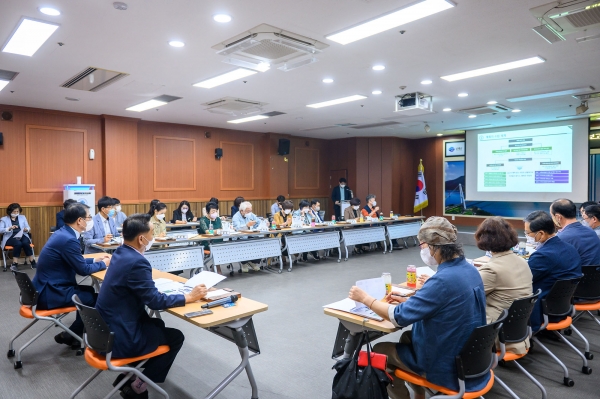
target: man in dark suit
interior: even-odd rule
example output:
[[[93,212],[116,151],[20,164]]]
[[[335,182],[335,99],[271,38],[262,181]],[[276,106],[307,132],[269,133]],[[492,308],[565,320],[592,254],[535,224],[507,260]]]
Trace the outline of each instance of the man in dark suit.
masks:
[[[533,291],[542,290],[540,297],[536,303],[530,318],[532,328],[535,333],[543,323],[542,300],[549,292],[556,281],[577,278],[582,276],[580,256],[575,247],[565,242],[555,234],[555,225],[550,215],[542,211],[533,211],[524,220],[524,228],[528,241],[537,245],[536,250],[530,257],[528,263],[532,273],[533,283]],[[561,320],[549,320],[555,322]]]
[[[85,305],[94,306],[96,301],[96,295],[93,287],[78,285],[76,279],[76,275],[87,276],[98,271],[106,269],[110,262],[110,257],[105,254],[93,259],[83,257],[80,250],[79,236],[88,229],[93,226],[88,206],[83,204],[72,204],[66,208],[64,216],[65,226],[55,232],[46,243],[39,256],[37,270],[32,282],[35,288],[39,292],[38,309],[45,310],[73,306],[72,297],[76,293]],[[79,343],[65,331],[55,336],[55,341],[60,344],[73,345]],[[77,312],[76,319],[69,329],[75,334],[81,336],[83,335],[83,324]]]
[[[56,214],[56,230],[60,229],[61,228],[65,225],[64,219],[64,215],[65,211],[68,207],[70,205],[77,203],[77,201],[73,199],[67,199],[63,204],[63,210],[62,210]]]
[[[156,383],[164,382],[170,368],[183,344],[184,337],[180,330],[165,327],[163,320],[150,317],[146,311],[145,306],[153,310],[161,310],[172,307],[181,307],[187,303],[196,301],[205,296],[207,292],[205,285],[198,285],[186,294],[166,295],[158,291],[152,278],[152,267],[143,254],[153,243],[153,228],[148,214],[136,214],[127,218],[123,225],[124,244],[113,253],[112,266],[107,272],[97,301],[96,308],[114,334],[114,339],[112,355],[116,358],[141,356],[152,352],[162,345],[169,345],[169,352],[150,359],[144,366],[144,375]],[[132,383],[123,385],[121,396],[125,398],[148,398],[146,384],[137,377]],[[120,375],[114,385],[118,383],[125,375]]]
[[[351,190],[348,188],[346,178],[339,178],[339,186],[333,188],[331,196],[334,205],[334,209],[336,220],[341,220],[342,213],[341,208],[341,201],[348,201],[353,198]]]
[[[577,209],[574,203],[567,199],[560,199],[553,202],[550,207],[550,212],[555,222],[561,229],[557,234],[560,239],[576,248],[581,258],[581,265],[600,265],[600,240],[595,232],[588,227],[583,225],[576,219],[577,213]]]

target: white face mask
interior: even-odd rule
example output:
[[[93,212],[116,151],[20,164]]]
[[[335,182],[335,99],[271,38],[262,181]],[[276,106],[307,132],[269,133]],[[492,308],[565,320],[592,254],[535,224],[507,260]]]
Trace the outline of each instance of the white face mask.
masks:
[[[117,205],[116,207],[115,205],[115,210],[116,212],[120,212],[121,210],[121,205]]]
[[[94,226],[94,224],[93,220],[88,220],[90,221],[86,221],[86,232],[92,230]]]
[[[157,217],[157,219],[162,220],[165,218],[165,214],[159,214],[155,217]]]
[[[308,213],[308,208],[304,208],[303,207],[302,212],[307,213]]]
[[[352,206],[354,210],[358,210],[359,208],[359,206]]]
[[[531,245],[535,245],[536,243],[534,237],[528,236],[527,235],[526,241],[527,239],[527,244]]]
[[[247,219],[248,218],[250,217],[254,214],[252,212],[249,212],[244,215]]]
[[[429,248],[422,248],[420,254],[421,258],[426,265],[431,266],[437,266],[438,264],[434,257],[430,254],[430,252]]]
[[[344,184],[340,184],[340,187],[343,188],[347,185]]]
[[[185,214],[186,213],[188,212],[188,208],[181,208],[181,212]]]
[[[580,221],[582,222],[581,223],[583,226],[590,227],[588,221],[584,219]]]
[[[149,251],[155,240],[154,239],[153,237],[152,240],[149,241],[145,246],[145,251]],[[147,240],[143,235],[142,237],[147,241]]]
[[[373,207],[377,205],[376,201],[373,201],[372,204]]]
[[[285,209],[284,212],[286,215],[291,213],[291,210],[289,209]]]
[[[320,211],[320,207],[315,207],[314,210],[315,211],[317,212]]]
[[[211,217],[209,218],[215,220],[219,216],[218,212],[214,212],[216,213],[211,213],[209,216]]]
[[[15,218],[19,216],[19,213],[12,213],[11,216],[13,218]]]

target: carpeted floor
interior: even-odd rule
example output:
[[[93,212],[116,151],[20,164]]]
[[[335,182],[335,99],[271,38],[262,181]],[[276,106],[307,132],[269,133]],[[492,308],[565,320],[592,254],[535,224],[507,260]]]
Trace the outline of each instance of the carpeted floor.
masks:
[[[331,384],[333,376],[331,353],[338,324],[337,320],[324,315],[321,306],[345,298],[349,288],[356,280],[381,276],[381,272],[391,272],[394,282],[404,280],[405,268],[408,264],[422,265],[417,247],[384,255],[377,252],[357,256],[339,264],[334,260],[312,261],[295,266],[292,273],[272,274],[265,272],[252,272],[226,279],[227,286],[238,290],[245,296],[269,304],[269,311],[255,316],[254,321],[262,354],[251,359],[261,399],[331,398]],[[47,399],[68,398],[74,389],[94,372],[81,357],[76,357],[74,351],[55,343],[52,338],[58,331],[54,327],[23,353],[23,369],[14,370],[12,360],[4,357],[1,363],[0,398]],[[173,399],[204,398],[218,382],[236,367],[240,360],[238,351],[234,344],[165,313],[163,318],[169,326],[181,329],[187,338],[163,387]],[[587,399],[600,397],[597,376],[581,374],[581,359],[559,342],[545,341],[550,349],[565,362],[576,385],[570,389],[562,384],[562,370],[538,347],[520,363],[546,387],[549,398]],[[12,273],[0,273],[0,341],[7,351],[9,339],[28,322],[17,314],[19,292]],[[540,398],[541,394],[533,384],[512,365],[496,369],[497,374],[522,398]],[[587,318],[577,322],[577,327],[590,340],[591,350],[599,360],[589,361],[593,369],[600,360],[600,326]],[[101,398],[108,392],[116,375],[105,371],[77,397],[82,399]],[[250,398],[249,384],[243,373],[217,397],[225,399]],[[506,398],[510,396],[496,385],[485,398]],[[39,323],[16,343],[21,345],[43,327]],[[474,247],[465,247],[467,257],[474,258],[483,254]],[[400,331],[381,339],[392,341],[399,340]],[[572,336],[571,341],[579,348],[583,348],[582,343]],[[159,398],[155,392],[151,392],[150,398]]]

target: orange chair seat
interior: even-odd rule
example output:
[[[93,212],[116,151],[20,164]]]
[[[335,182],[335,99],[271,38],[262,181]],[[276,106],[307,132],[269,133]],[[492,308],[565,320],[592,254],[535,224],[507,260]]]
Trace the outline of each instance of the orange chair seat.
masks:
[[[167,345],[161,345],[154,351],[145,355],[137,357],[129,358],[111,358],[111,364],[117,367],[121,367],[129,364],[143,360],[148,359],[167,353],[171,348]],[[85,353],[85,359],[88,364],[96,369],[105,370],[109,369],[106,363],[106,357],[93,350],[89,348],[86,348]]]
[[[505,354],[503,358],[504,361],[512,361],[517,360],[527,355],[529,349],[527,349],[527,352],[523,354],[516,354],[509,352],[505,352]],[[497,355],[500,356],[501,352],[497,352]]]
[[[576,311],[587,311],[600,310],[600,300],[599,302],[586,304],[575,304],[575,307]]]
[[[76,307],[66,307],[62,308],[58,308],[49,310],[42,310],[36,309],[36,314],[39,316],[46,317],[59,314],[74,312],[77,310]],[[19,313],[23,318],[33,319],[32,311],[30,307],[23,305],[20,308]]]
[[[206,255],[210,255],[210,250],[204,250],[204,254]]]
[[[5,252],[6,251],[10,251],[14,249],[12,246],[8,246],[8,245],[4,247]],[[34,248],[34,244],[31,243],[29,244],[31,248]]]
[[[407,372],[400,369],[395,369],[395,376],[405,381],[421,386],[426,387],[435,391],[438,391],[447,395],[455,395],[459,393],[444,387],[433,384],[425,379],[425,378],[413,373]],[[483,395],[487,393],[492,388],[494,381],[494,374],[492,370],[490,370],[490,378],[488,384],[482,390],[478,391],[470,392],[466,392],[463,397],[465,399],[473,399],[478,398]]]
[[[548,323],[546,330],[552,331],[561,330],[569,327],[572,323],[572,319],[570,316],[565,319],[555,323]]]

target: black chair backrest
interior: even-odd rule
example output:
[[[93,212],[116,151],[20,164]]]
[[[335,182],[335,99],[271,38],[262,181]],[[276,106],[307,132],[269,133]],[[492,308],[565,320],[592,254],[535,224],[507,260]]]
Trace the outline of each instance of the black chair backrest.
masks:
[[[51,226],[50,228],[50,232],[55,232],[57,230],[56,226]]]
[[[578,299],[586,299],[591,300],[596,299],[600,300],[600,265],[591,265],[587,266],[582,266],[583,277],[579,283],[575,292],[574,297]]]
[[[581,278],[574,278],[576,279],[564,280],[557,280],[547,295],[542,301],[542,305],[543,313],[549,316],[563,317],[572,314],[573,295]]]
[[[523,342],[529,335],[529,319],[535,305],[541,293],[541,288],[536,293],[528,297],[515,300],[508,310],[508,315],[502,326],[502,331],[504,338],[504,342],[509,343]]]
[[[496,352],[494,349],[494,345],[499,332],[508,314],[508,310],[503,310],[498,319],[488,324],[474,329],[458,356],[456,358],[457,371],[459,379],[463,380],[466,378],[475,378],[486,374],[494,366],[496,359]]]
[[[14,271],[13,273],[20,289],[21,299],[21,304],[28,306],[33,306],[37,305],[38,293],[32,283],[29,277],[26,273],[22,272]]]
[[[113,339],[114,333],[111,332],[108,326],[96,309],[82,304],[77,295],[73,295],[72,299],[84,324],[86,337],[85,343],[96,352],[107,353],[112,352]]]

